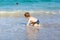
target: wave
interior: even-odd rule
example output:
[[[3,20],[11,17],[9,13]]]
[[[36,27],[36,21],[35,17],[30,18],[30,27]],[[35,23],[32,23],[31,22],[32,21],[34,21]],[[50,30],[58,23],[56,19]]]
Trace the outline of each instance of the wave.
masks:
[[[40,10],[27,10],[29,11],[25,10],[15,10],[13,11],[0,11],[0,14],[16,14],[14,13],[21,14],[25,14],[23,13],[28,12],[32,14],[60,14],[60,11],[52,11]]]
[[[17,13],[24,14],[22,13],[28,12],[32,14],[34,13],[45,14],[55,14],[60,13],[60,9],[59,11],[52,11],[40,10],[27,10],[29,11],[25,10],[15,10],[13,11],[0,11],[0,13]]]

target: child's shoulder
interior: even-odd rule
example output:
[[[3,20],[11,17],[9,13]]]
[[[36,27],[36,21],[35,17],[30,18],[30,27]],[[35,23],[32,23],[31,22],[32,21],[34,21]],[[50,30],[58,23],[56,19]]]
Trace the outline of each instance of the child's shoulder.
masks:
[[[30,19],[38,19],[35,17],[30,17]]]
[[[31,16],[31,18],[36,18],[32,16]]]

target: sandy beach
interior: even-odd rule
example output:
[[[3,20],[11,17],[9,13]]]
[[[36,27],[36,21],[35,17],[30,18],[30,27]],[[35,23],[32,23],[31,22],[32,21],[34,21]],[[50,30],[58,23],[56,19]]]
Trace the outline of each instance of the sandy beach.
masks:
[[[60,16],[58,15],[43,15],[39,14],[39,16],[35,15],[35,17],[36,17],[41,21],[39,22],[43,25],[39,28],[39,31],[36,30],[38,29],[35,29],[36,31],[33,30],[32,27],[31,27],[27,29],[26,25],[25,25],[27,21],[25,17],[0,17],[0,40],[60,40],[60,17],[59,19]],[[34,15],[33,14],[33,16],[34,16]]]

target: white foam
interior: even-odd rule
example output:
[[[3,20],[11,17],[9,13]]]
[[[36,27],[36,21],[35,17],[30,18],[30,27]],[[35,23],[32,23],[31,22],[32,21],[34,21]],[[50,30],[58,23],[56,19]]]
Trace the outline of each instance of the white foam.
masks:
[[[16,10],[18,11],[14,10],[16,11],[0,11],[0,13],[16,13],[25,14],[23,13],[28,12],[32,14],[34,13],[35,15],[35,13],[44,14],[60,14],[60,11],[51,11],[39,10],[32,10],[28,11],[24,10]]]

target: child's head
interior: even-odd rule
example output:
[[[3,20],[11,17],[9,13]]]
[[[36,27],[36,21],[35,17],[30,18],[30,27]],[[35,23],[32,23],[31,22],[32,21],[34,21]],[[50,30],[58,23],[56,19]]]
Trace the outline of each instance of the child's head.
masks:
[[[23,15],[26,17],[30,17],[30,13],[28,12],[27,12]]]

